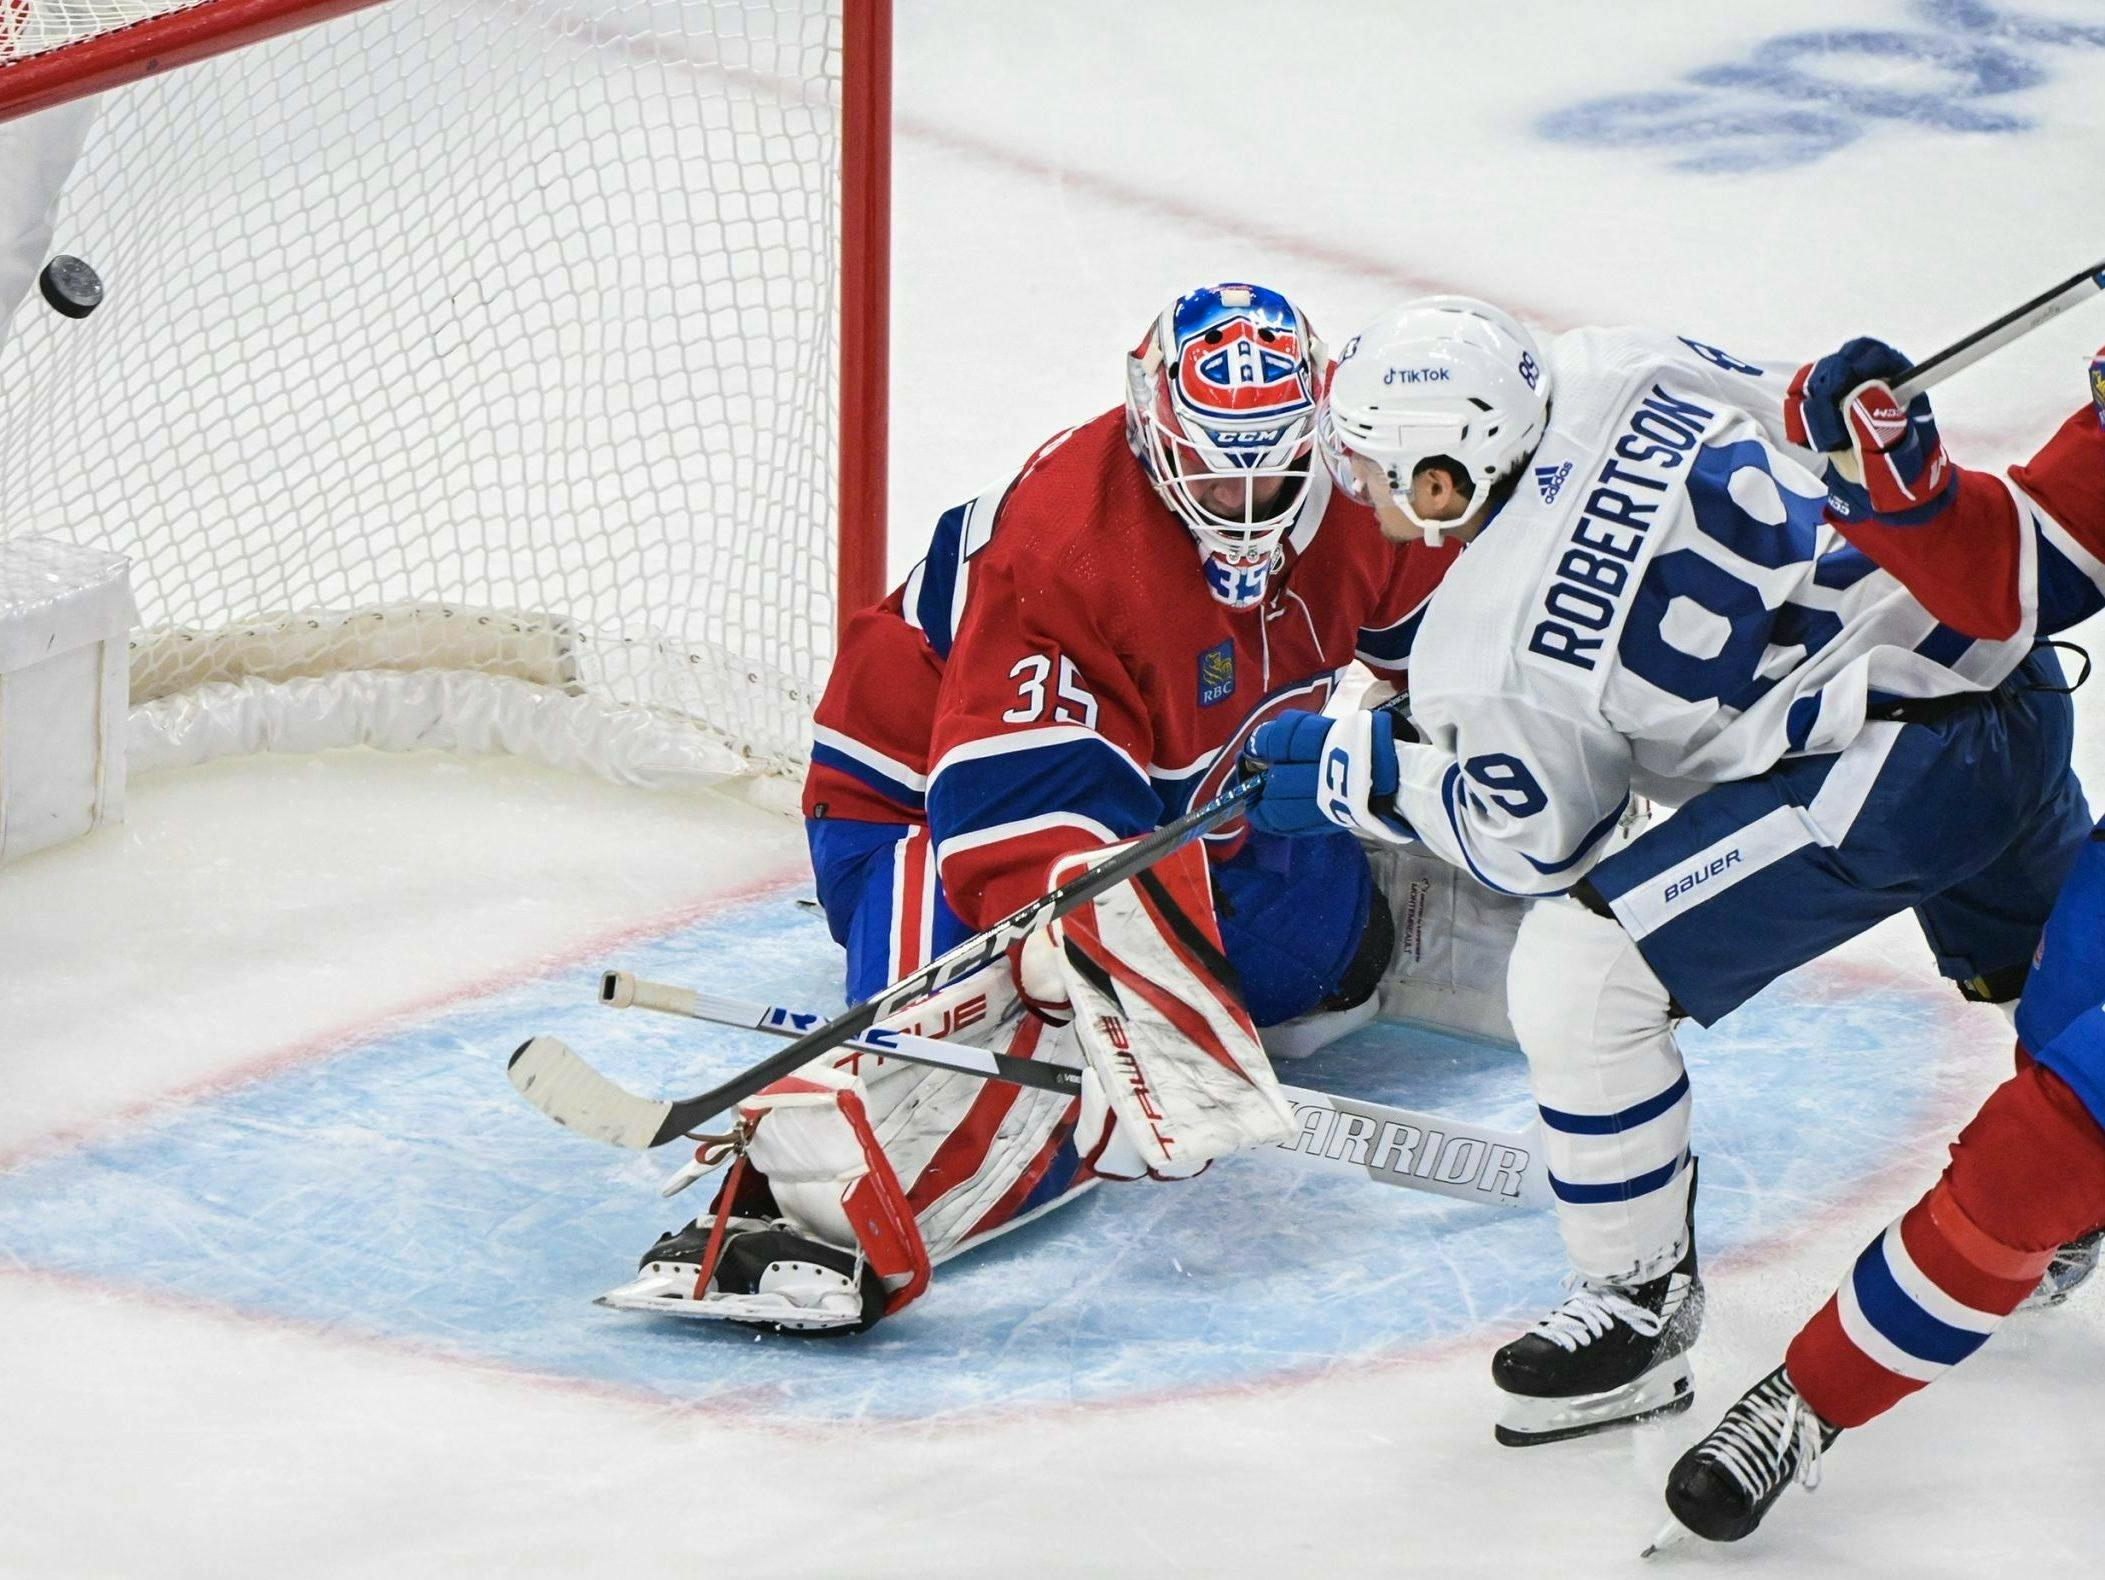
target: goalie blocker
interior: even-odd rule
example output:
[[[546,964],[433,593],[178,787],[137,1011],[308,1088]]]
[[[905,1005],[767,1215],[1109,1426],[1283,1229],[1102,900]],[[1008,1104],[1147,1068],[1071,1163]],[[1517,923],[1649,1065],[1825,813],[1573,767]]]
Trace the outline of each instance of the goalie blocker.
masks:
[[[955,1028],[1005,1054],[1083,1067],[1080,1099],[854,1054],[777,1082],[740,1105],[733,1137],[705,1139],[698,1159],[735,1154],[733,1170],[707,1213],[652,1246],[633,1281],[601,1298],[616,1308],[737,1321],[801,1334],[858,1332],[920,1296],[935,1265],[969,1244],[1016,1226],[1103,1178],[1186,1178],[1230,1150],[1286,1139],[1296,1126],[1222,954],[1202,847],[1188,845],[1135,883],[1116,886],[1050,930],[1073,1022],[1055,1027],[1024,1007],[1004,969],[984,970],[922,1005],[917,1019]],[[1055,886],[1120,847],[1063,857],[1049,876]]]

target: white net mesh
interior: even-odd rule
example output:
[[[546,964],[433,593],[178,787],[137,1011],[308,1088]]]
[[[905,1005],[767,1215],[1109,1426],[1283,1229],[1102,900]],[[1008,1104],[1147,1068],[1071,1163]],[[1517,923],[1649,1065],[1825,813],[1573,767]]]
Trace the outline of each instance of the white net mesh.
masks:
[[[92,318],[61,319],[32,294],[0,353],[0,535],[41,532],[130,554],[147,637],[135,657],[134,700],[205,681],[351,667],[488,666],[712,731],[759,769],[792,768],[832,642],[840,0],[393,0],[372,10],[222,56],[110,96],[64,202],[55,245],[94,264],[109,294]],[[91,8],[0,0],[0,15],[51,29]],[[461,659],[460,612],[496,658]]]

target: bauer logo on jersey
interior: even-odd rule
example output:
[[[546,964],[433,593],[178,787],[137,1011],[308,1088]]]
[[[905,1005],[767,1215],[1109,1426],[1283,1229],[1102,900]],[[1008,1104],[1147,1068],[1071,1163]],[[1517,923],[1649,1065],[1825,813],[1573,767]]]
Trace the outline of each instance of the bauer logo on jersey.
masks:
[[[1298,336],[1291,330],[1259,325],[1240,317],[1194,335],[1185,343],[1178,368],[1178,382],[1185,400],[1199,411],[1246,417],[1289,411],[1312,404],[1313,396],[1305,383]]]
[[[1228,698],[1235,690],[1236,676],[1233,640],[1224,641],[1204,651],[1198,656],[1198,702],[1201,707],[1210,707]]]

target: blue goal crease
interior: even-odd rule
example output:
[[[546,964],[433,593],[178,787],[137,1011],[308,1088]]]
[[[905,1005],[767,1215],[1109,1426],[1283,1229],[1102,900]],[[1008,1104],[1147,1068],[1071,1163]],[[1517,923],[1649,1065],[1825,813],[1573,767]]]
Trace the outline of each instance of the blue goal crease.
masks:
[[[1564,1261],[1549,1213],[1505,1213],[1297,1168],[1284,1156],[1236,1155],[1188,1184],[1110,1185],[942,1268],[921,1301],[862,1337],[818,1343],[600,1311],[590,1299],[628,1276],[652,1239],[705,1204],[707,1183],[671,1202],[657,1195],[677,1149],[637,1156],[577,1138],[526,1107],[504,1081],[505,1058],[531,1032],[563,1036],[623,1083],[654,1092],[686,1091],[766,1051],[755,1035],[597,1007],[598,961],[457,1005],[0,1176],[0,1244],[19,1265],[442,1349],[472,1359],[701,1403],[765,1398],[770,1414],[816,1420],[914,1420],[984,1409],[1066,1405],[1261,1382],[1322,1365],[1392,1355],[1537,1310],[1554,1292]],[[1834,1199],[1912,1133],[1914,1106],[1890,1097],[1923,1086],[1950,1018],[1940,985],[1897,983],[1836,1000],[1813,969],[1777,984],[1718,1030],[1682,1033],[1697,1098],[1697,1148],[1735,1161],[1705,1178],[1705,1247],[1734,1250],[1787,1231],[1807,1200]],[[624,946],[620,965],[640,975],[807,1007],[839,1002],[839,960],[818,916],[771,895]],[[1518,1127],[1533,1116],[1518,1056],[1479,1042],[1377,1025],[1292,1070],[1297,1082]]]

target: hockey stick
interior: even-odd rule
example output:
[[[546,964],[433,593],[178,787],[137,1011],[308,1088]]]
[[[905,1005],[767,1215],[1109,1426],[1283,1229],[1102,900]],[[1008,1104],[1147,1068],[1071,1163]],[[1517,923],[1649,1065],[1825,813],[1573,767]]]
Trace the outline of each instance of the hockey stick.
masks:
[[[1917,395],[1984,358],[2098,292],[2105,291],[2105,260],[2101,260],[1910,367],[1892,387],[1896,402],[1903,408]]]
[[[872,1027],[841,1045],[858,1053],[887,1057],[1070,1096],[1080,1095],[1080,1069],[998,1053],[905,1030]],[[684,1018],[796,1037],[824,1024],[822,1015],[777,1006],[727,999],[685,988],[637,979],[628,972],[605,973],[600,994],[601,1003],[617,1008],[635,1007]]]
[[[1281,1091],[1296,1112],[1297,1133],[1275,1146],[1306,1165],[1486,1205],[1517,1207],[1548,1206],[1552,1198],[1535,1136],[1283,1084]],[[1073,1096],[1081,1090],[1079,1069],[1014,1057],[907,1032],[874,1028],[844,1044],[857,1052]],[[601,1002],[790,1036],[818,1022],[819,1016],[777,1006],[732,1000],[638,979],[627,973],[609,973],[602,985]],[[589,1072],[590,1066],[555,1038],[534,1038],[534,1065],[552,1072],[571,1060]],[[539,1107],[541,1099],[521,1089]]]
[[[585,1134],[614,1145],[643,1150],[670,1142],[775,1080],[845,1043],[919,998],[993,962],[1043,924],[1066,915],[1239,812],[1261,789],[1264,776],[1257,772],[1225,790],[1208,803],[1159,828],[830,1021],[796,1037],[788,1047],[692,1097],[669,1101],[645,1099],[625,1091],[566,1048],[567,1060],[546,1052],[551,1039],[529,1039],[513,1053],[508,1072],[513,1085],[536,1107]]]

